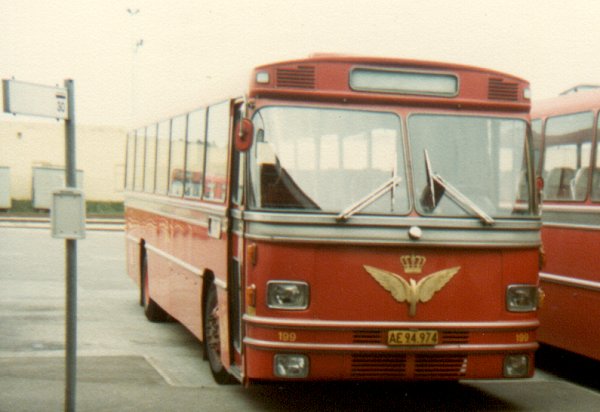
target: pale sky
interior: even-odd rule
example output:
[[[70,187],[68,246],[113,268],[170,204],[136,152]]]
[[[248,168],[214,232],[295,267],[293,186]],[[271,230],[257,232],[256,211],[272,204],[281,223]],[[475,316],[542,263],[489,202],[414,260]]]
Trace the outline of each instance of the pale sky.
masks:
[[[178,0],[0,0],[0,77],[48,85],[63,84],[64,79],[71,78],[75,81],[76,118],[79,123],[125,126],[131,127],[172,116],[215,101],[242,94],[247,88],[251,67],[280,60],[300,58],[319,52],[395,57],[451,62],[492,68],[530,80],[534,99],[550,97],[577,84],[600,84],[600,2],[596,0],[530,0],[526,1],[448,0]],[[12,115],[0,114],[0,121],[11,119]],[[143,45],[135,46],[143,38]]]

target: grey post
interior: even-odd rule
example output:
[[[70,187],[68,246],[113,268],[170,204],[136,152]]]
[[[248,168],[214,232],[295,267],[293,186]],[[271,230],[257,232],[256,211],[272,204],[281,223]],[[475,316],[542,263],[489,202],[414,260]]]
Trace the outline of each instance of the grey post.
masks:
[[[66,319],[66,373],[65,396],[65,411],[70,412],[75,411],[76,397],[77,335],[77,239],[66,239]],[[65,86],[67,90],[68,115],[65,121],[65,160],[66,182],[67,188],[76,188],[75,125],[74,82],[68,78],[65,82]]]

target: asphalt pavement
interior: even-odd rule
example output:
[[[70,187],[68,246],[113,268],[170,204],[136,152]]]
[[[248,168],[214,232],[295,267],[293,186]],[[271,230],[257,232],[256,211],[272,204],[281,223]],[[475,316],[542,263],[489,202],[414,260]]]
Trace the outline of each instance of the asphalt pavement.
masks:
[[[78,320],[76,406],[78,411],[273,411],[299,412],[395,410],[446,411],[600,411],[600,391],[539,370],[531,380],[467,381],[456,383],[374,383],[346,382],[277,384],[262,384],[245,388],[240,385],[219,386],[213,381],[200,344],[195,337],[176,322],[151,323],[146,320],[139,305],[139,291],[125,273],[125,245],[122,222],[89,222],[86,239],[78,242]],[[0,412],[64,411],[65,387],[65,301],[64,242],[50,238],[48,221],[10,222],[0,219]]]

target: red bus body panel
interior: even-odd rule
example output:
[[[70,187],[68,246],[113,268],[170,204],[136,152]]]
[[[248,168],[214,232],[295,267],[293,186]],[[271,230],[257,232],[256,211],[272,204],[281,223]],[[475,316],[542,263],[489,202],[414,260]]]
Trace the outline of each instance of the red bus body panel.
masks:
[[[539,341],[600,360],[600,263],[600,259],[597,253],[597,246],[600,242],[600,202],[590,199],[589,184],[586,198],[578,202],[548,200],[544,201],[543,214],[542,241],[545,253],[545,263],[540,276],[540,283],[545,296],[540,312],[541,325],[538,333]],[[598,110],[600,106],[600,89],[570,94],[535,102],[532,111],[532,118],[541,120],[545,123],[549,117],[586,112],[593,112],[592,150],[597,153],[598,125]],[[595,164],[600,164],[596,157]],[[595,156],[592,152],[592,163]]]
[[[206,225],[201,223],[207,219],[207,214],[197,211],[187,220],[195,219],[196,223],[185,222],[174,217],[168,217],[146,210],[140,210],[130,203],[126,213],[128,238],[127,242],[128,274],[139,286],[140,282],[141,242],[143,240],[148,259],[150,296],[162,307],[168,310],[170,315],[188,327],[193,334],[202,340],[202,282],[204,274],[202,269],[209,268],[215,277],[225,284],[227,277],[227,261],[228,257],[227,238],[215,239],[209,237]],[[225,297],[221,301],[227,303]]]
[[[295,351],[310,354],[311,370],[316,370],[313,379],[449,379],[492,378],[502,376],[504,351],[529,352],[532,356],[536,346],[536,330],[538,323],[535,315],[508,313],[505,308],[505,289],[510,284],[537,284],[538,250],[475,250],[469,249],[348,246],[302,246],[256,242],[257,261],[247,274],[247,282],[259,285],[265,281],[260,278],[300,280],[319,286],[311,289],[311,304],[306,311],[275,311],[265,306],[264,288],[257,287],[255,316],[246,315],[247,375],[250,379],[265,379],[272,374],[272,353]],[[372,265],[417,281],[436,271],[458,266],[461,270],[428,302],[417,304],[416,316],[410,317],[408,303],[398,301],[369,275],[363,265]],[[433,347],[394,347],[386,344],[388,330],[415,328],[440,331],[441,343]],[[423,256],[427,259],[422,275],[405,274],[399,257],[412,254]]]
[[[559,228],[544,225],[542,232],[542,236],[546,257],[546,262],[540,280],[545,297],[540,313],[539,341],[600,360],[600,347],[598,343],[600,336],[598,320],[600,316],[600,292],[595,288],[588,288],[584,283],[578,286],[570,282],[587,281],[600,283],[599,256],[589,247],[600,243],[600,231],[574,228]],[[564,283],[546,274],[558,275],[567,279],[569,283]]]

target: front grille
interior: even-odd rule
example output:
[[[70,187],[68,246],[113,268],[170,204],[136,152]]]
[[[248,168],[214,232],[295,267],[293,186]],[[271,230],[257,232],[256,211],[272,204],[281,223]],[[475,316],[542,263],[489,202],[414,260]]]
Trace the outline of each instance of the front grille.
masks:
[[[518,101],[518,93],[519,87],[518,83],[510,82],[506,82],[500,78],[490,78],[488,85],[488,98],[494,100]]]
[[[371,378],[390,379],[395,378],[397,379],[406,377],[406,365],[407,355],[403,354],[352,354],[351,376],[357,378]]]
[[[383,343],[381,331],[377,330],[357,330],[353,332],[353,343],[360,344],[379,344]]]
[[[442,331],[441,334],[441,344],[467,344],[469,341],[469,331]]]
[[[463,377],[466,375],[467,367],[467,360],[466,356],[460,355],[417,355],[415,359],[415,372],[414,377],[418,379],[455,379]]]
[[[297,88],[308,89],[315,89],[315,66],[299,66],[296,68],[278,68],[276,73],[277,87]]]
[[[460,379],[465,377],[467,372],[467,359],[466,355],[442,354],[422,354],[380,353],[354,353],[351,359],[351,377],[361,379],[432,379],[436,380],[453,379]]]

